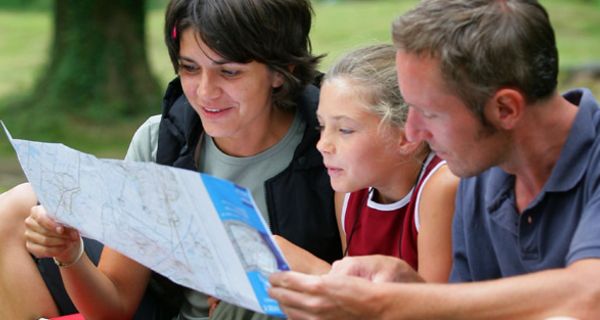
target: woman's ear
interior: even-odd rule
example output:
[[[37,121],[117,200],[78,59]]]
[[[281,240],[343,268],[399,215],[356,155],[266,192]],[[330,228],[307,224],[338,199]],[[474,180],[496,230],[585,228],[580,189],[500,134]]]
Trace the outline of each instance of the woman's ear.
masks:
[[[274,73],[274,77],[272,85],[273,88],[278,88],[282,86],[284,84],[285,80],[284,78],[286,78],[279,72],[275,71]],[[296,66],[291,64],[287,66],[288,71],[291,73],[294,71]]]
[[[274,74],[272,82],[272,88],[276,88],[274,89],[281,87],[284,83],[284,77],[281,73],[277,72],[272,73]]]

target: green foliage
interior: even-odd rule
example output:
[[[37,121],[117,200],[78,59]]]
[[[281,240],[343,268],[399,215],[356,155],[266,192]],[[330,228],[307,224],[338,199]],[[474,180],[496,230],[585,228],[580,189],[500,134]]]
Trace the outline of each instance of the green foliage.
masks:
[[[7,10],[30,11],[46,11],[50,9],[52,2],[47,0],[2,0],[0,3],[0,10],[4,10],[9,11]]]

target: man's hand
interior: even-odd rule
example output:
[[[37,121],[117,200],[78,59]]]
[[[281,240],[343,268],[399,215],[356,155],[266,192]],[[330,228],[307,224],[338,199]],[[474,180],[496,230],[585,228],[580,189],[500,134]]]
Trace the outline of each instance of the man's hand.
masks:
[[[334,262],[331,269],[330,274],[347,275],[361,277],[376,283],[385,282],[425,282],[414,269],[403,260],[393,257],[381,255],[373,255],[371,256],[345,257],[344,259]]]
[[[373,293],[372,283],[361,278],[337,275],[324,275],[318,276],[302,274],[293,271],[273,274],[270,278],[272,286],[269,290],[269,294],[280,303],[282,309],[290,319],[368,319],[377,318],[376,311],[378,304]]]

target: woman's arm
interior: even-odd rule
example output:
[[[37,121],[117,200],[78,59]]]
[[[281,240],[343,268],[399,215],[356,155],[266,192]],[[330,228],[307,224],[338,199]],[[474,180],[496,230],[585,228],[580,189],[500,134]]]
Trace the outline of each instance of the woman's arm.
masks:
[[[150,276],[150,272],[147,268],[107,248],[103,252],[97,269],[86,255],[79,256],[82,244],[77,230],[60,225],[47,216],[45,209],[41,206],[36,206],[31,210],[31,214],[25,221],[26,227],[25,236],[27,249],[33,254],[39,257],[52,257],[64,265],[60,270],[65,287],[77,309],[88,319],[130,319],[136,311]]]
[[[424,185],[419,206],[419,214],[420,228],[418,238],[418,272],[426,282],[447,282],[450,272],[452,264],[452,246],[451,233],[452,219],[454,211],[454,201],[459,179],[451,173],[446,164],[431,175],[429,179]]]

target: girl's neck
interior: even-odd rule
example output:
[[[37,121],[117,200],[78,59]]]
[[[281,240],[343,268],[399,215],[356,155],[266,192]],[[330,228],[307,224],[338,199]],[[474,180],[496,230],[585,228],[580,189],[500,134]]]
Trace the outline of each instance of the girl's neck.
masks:
[[[396,202],[407,196],[416,185],[425,165],[429,152],[417,155],[413,155],[413,158],[401,164],[393,170],[396,174],[392,174],[386,179],[388,183],[385,183],[378,186],[373,186],[374,190],[373,199],[376,203],[387,204]]]

